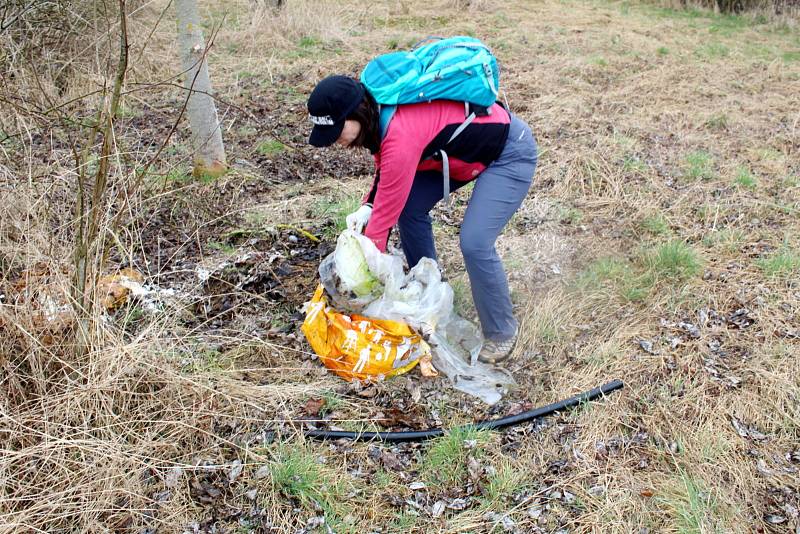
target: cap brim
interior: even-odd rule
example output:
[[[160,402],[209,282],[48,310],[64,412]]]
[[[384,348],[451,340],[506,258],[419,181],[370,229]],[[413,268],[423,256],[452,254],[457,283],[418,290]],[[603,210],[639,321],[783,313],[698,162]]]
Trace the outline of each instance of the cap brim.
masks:
[[[309,144],[316,147],[326,147],[332,145],[340,136],[344,126],[344,121],[339,121],[341,122],[328,126],[315,125],[312,129],[309,139]]]

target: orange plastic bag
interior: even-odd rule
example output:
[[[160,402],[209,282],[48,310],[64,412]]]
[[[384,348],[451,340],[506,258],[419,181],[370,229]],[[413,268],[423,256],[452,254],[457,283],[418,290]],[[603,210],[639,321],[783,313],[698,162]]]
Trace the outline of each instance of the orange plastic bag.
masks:
[[[405,324],[393,321],[372,319],[355,314],[350,316],[337,312],[328,306],[323,286],[319,285],[312,299],[306,306],[306,317],[301,328],[312,347],[324,365],[345,379],[380,380],[404,373],[412,369],[423,360],[429,363],[431,358],[431,347],[415,332]]]

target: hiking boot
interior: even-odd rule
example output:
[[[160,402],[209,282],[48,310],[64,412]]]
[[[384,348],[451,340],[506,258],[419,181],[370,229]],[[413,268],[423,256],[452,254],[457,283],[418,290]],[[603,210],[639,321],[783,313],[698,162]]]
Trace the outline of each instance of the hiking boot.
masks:
[[[488,363],[492,364],[502,362],[510,357],[516,344],[518,337],[518,328],[511,339],[500,341],[486,340],[478,356],[478,360],[484,363]]]

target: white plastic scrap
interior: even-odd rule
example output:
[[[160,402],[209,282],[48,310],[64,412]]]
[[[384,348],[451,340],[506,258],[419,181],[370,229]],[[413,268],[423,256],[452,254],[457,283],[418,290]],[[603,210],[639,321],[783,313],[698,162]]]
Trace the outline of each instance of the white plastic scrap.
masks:
[[[513,377],[506,370],[477,362],[477,356],[483,344],[482,335],[476,326],[456,314],[453,309],[453,291],[450,285],[442,280],[437,263],[432,259],[424,258],[406,274],[403,268],[403,259],[400,255],[380,253],[371,240],[360,234],[345,229],[338,239],[336,251],[321,262],[319,270],[322,282],[331,298],[332,304],[341,311],[357,312],[368,317],[406,323],[424,336],[433,349],[433,365],[446,375],[456,389],[479,398],[490,405],[499,401],[510,385],[516,385]]]
[[[162,303],[176,295],[176,291],[173,288],[163,289],[156,286],[145,285],[126,277],[122,277],[119,281],[120,285],[126,288],[130,291],[131,296],[138,297],[145,311],[153,313],[162,309]]]

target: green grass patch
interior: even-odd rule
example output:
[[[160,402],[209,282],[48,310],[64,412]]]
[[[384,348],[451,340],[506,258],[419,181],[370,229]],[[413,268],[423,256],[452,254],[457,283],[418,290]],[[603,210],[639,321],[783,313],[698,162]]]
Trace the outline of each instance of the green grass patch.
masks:
[[[733,253],[738,252],[744,244],[745,235],[741,230],[724,228],[723,229],[711,231],[704,235],[702,241],[703,245],[710,248],[719,248],[726,252]]]
[[[661,46],[662,47],[658,47],[656,51],[657,55],[664,57],[665,56],[669,55],[670,51],[667,47]]]
[[[781,57],[784,62],[795,62],[800,61],[800,50],[796,51],[789,51],[782,53]]]
[[[696,252],[691,246],[680,240],[673,240],[646,250],[642,257],[643,261],[649,272],[659,279],[666,279],[674,281],[682,281],[697,275],[702,269],[702,263]]]
[[[699,482],[687,474],[684,470],[680,470],[679,477],[668,491],[668,496],[660,499],[661,504],[669,511],[674,518],[677,531],[683,534],[700,534],[720,532],[717,527],[718,507],[716,500],[706,488]]]
[[[685,178],[691,181],[704,180],[710,180],[714,175],[714,161],[712,156],[708,153],[704,151],[696,151],[688,154],[685,158],[684,173]]]
[[[634,151],[637,146],[637,140],[633,137],[628,136],[617,132],[613,133],[613,139],[614,143],[627,152]]]
[[[410,31],[445,27],[452,22],[447,16],[441,15],[437,16],[421,15],[399,15],[395,16],[381,16],[374,19],[375,26],[382,28],[399,28],[408,31]],[[413,42],[415,43],[423,38],[425,34],[423,36]]]
[[[705,205],[694,207],[694,214],[696,220],[702,223],[706,223],[710,217],[714,216],[714,209]]]
[[[648,233],[652,235],[657,236],[668,234],[670,231],[670,227],[668,222],[662,214],[658,213],[645,217],[641,222],[641,228]]]
[[[608,66],[608,62],[605,58],[600,56],[596,56],[589,59],[589,63],[597,66],[604,67]]]
[[[715,130],[726,130],[729,124],[728,116],[723,112],[713,114],[706,120],[705,125],[709,128]]]
[[[455,428],[443,436],[432,441],[430,447],[424,457],[421,471],[427,482],[432,485],[450,486],[461,483],[468,474],[467,463],[469,456],[480,457],[484,455],[484,446],[491,440],[491,433],[487,431],[481,431],[471,427]]]
[[[626,276],[630,273],[630,266],[625,260],[612,257],[605,257],[597,260],[589,265],[581,274],[578,280],[581,286],[586,289],[595,289],[601,287],[607,282],[615,282]]]
[[[682,9],[655,7],[644,5],[642,9],[660,18],[681,19],[686,20],[692,27],[703,27],[707,24],[708,32],[720,35],[728,36],[757,24],[763,24],[766,19],[744,15],[737,15],[721,13],[717,13],[711,10],[689,7]]]
[[[284,144],[279,141],[273,139],[269,139],[261,142],[256,146],[256,151],[261,155],[268,157],[273,157],[283,152],[287,148]]]
[[[623,159],[623,170],[629,173],[635,173],[642,174],[647,171],[647,165],[643,162],[636,156],[625,156]]]
[[[693,248],[679,240],[674,240],[650,247],[641,251],[632,262],[623,259],[612,257],[600,258],[586,267],[576,279],[576,285],[579,290],[591,293],[605,293],[615,295],[628,302],[639,302],[645,300],[659,282],[668,282],[673,286],[682,282],[699,273],[702,268],[702,263]]]
[[[338,395],[334,391],[327,390],[322,393],[322,397],[324,401],[324,405],[320,411],[320,415],[324,416],[340,408],[345,405],[345,401]]]
[[[583,220],[584,216],[583,212],[578,208],[566,206],[558,206],[557,217],[560,223],[565,224],[577,225]]]
[[[466,316],[472,308],[472,296],[468,284],[461,278],[453,278],[450,282],[453,292],[454,309],[460,316]],[[517,268],[514,263],[507,260],[506,265],[513,270]]]
[[[138,110],[122,103],[117,110],[117,118],[127,119],[134,118],[140,114]]]
[[[387,488],[389,486],[393,483],[393,477],[390,472],[386,471],[382,468],[378,468],[378,470],[374,473],[372,481],[373,485],[378,488],[381,489]]]
[[[121,322],[124,329],[129,329],[136,326],[141,321],[145,318],[145,313],[142,307],[135,305],[129,305],[122,316]],[[0,257],[0,268],[4,268],[4,263]]]
[[[734,182],[736,186],[745,189],[751,190],[755,190],[758,184],[756,178],[752,174],[748,168],[742,166],[738,168]]]
[[[305,49],[321,46],[322,42],[318,38],[311,36],[303,36],[300,40],[298,44],[299,48],[307,48]]]
[[[527,477],[528,473],[504,457],[498,466],[494,466],[494,473],[489,476],[487,482],[484,487],[484,505],[491,506],[503,503],[511,500],[515,494],[517,494],[524,489],[528,482]]]
[[[579,290],[591,293],[604,293],[617,296],[625,301],[632,302],[637,302],[646,298],[654,284],[652,276],[645,272],[637,271],[631,263],[621,258],[605,257],[597,260],[589,265],[579,275],[576,282]]]
[[[732,36],[745,30],[752,26],[753,21],[745,17],[741,16],[725,14],[715,14],[709,27],[709,33],[725,36]]]
[[[335,532],[358,532],[342,521],[349,511],[349,507],[344,499],[348,489],[345,479],[318,461],[318,455],[304,445],[296,443],[280,443],[274,453],[274,457],[269,466],[271,480],[274,491],[298,501],[301,506],[309,510],[322,509],[325,513],[327,522],[332,526],[336,525]]]
[[[652,289],[655,284],[654,278],[649,273],[645,272],[627,278],[623,280],[619,287],[619,293],[623,300],[630,302],[639,302],[643,301],[649,296]]]
[[[773,148],[767,147],[756,150],[756,154],[759,159],[767,161],[778,161],[783,160],[784,154],[780,151]]]
[[[786,278],[800,272],[800,250],[789,248],[787,243],[782,248],[766,258],[759,259],[756,263],[766,276],[774,278]]]
[[[318,200],[312,208],[312,213],[315,217],[323,219],[329,223],[323,232],[324,237],[335,239],[346,227],[346,216],[358,209],[361,205],[361,196],[356,194],[348,194],[340,193],[335,196]]]
[[[217,241],[209,241],[208,246],[210,249],[215,250],[222,252],[226,254],[233,254],[236,252],[236,248],[233,246],[231,244]]]
[[[183,185],[187,185],[193,181],[192,171],[191,168],[184,166],[177,166],[169,169],[163,176],[157,177],[166,184]],[[158,176],[153,174],[152,176]]]
[[[416,528],[419,517],[417,513],[403,510],[395,514],[391,522],[388,526],[388,532],[395,534],[405,534],[409,532],[416,532],[415,526]]]
[[[695,54],[699,57],[705,59],[714,59],[727,58],[730,54],[730,48],[722,43],[716,42],[710,42],[696,49]]]
[[[204,373],[213,373],[232,369],[233,363],[229,358],[219,351],[215,349],[206,349],[199,350],[193,354],[189,364],[185,369],[189,374]]]
[[[322,469],[315,456],[301,446],[286,446],[278,452],[276,461],[270,465],[270,472],[274,488],[278,491],[289,497],[297,498],[301,503],[309,505],[313,502],[323,501],[326,496],[327,488],[327,481]]]
[[[300,38],[295,47],[291,50],[287,52],[286,57],[290,59],[301,58],[321,58],[325,56],[338,55],[342,54],[343,50],[336,42],[328,41],[326,42],[315,36],[308,35]]]

